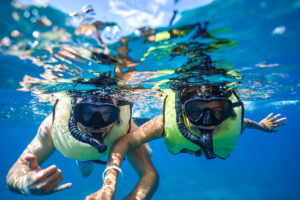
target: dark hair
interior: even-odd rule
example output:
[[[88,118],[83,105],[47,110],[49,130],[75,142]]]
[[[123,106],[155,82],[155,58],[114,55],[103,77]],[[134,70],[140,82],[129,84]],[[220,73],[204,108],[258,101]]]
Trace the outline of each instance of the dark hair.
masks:
[[[182,88],[180,88],[181,100],[182,104],[183,103],[188,100],[195,95],[202,93],[210,94],[212,96],[217,96],[228,97],[231,95],[231,91],[225,88],[225,86],[220,84],[205,84],[207,85],[202,85],[186,86]]]

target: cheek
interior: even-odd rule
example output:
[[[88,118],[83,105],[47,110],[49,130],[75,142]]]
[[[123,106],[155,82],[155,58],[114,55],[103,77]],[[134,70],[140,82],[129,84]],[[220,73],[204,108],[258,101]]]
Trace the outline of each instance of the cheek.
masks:
[[[222,126],[224,122],[223,122],[217,126],[216,125],[216,129],[220,129]]]
[[[108,121],[110,117],[110,114],[105,114],[103,115],[102,116],[102,117],[104,121]]]

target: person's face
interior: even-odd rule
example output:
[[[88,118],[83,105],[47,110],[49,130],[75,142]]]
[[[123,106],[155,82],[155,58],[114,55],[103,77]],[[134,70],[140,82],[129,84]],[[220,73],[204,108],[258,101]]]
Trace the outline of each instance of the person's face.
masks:
[[[196,118],[200,115],[199,111],[204,109],[207,108],[211,109],[216,118],[221,118],[222,114],[222,105],[220,101],[216,100],[214,101],[205,102],[197,101],[193,102],[193,103],[191,106],[192,111],[191,114]],[[221,124],[220,125],[216,125],[204,126],[192,124],[186,116],[186,118],[188,122],[188,124],[191,128],[204,129],[217,129]]]
[[[93,114],[97,112],[101,114],[101,116],[104,121],[108,121],[110,118],[112,114],[111,111],[111,107],[107,105],[108,106],[105,105],[101,106],[89,106],[83,107],[83,109],[81,111],[81,115],[83,120],[88,121],[92,118]],[[96,128],[89,127],[85,126],[79,122],[78,122],[82,128],[83,128],[86,130],[87,134],[91,135],[91,133],[96,134],[101,134],[106,135],[111,129],[114,124],[114,123],[109,124],[108,126],[96,129]]]

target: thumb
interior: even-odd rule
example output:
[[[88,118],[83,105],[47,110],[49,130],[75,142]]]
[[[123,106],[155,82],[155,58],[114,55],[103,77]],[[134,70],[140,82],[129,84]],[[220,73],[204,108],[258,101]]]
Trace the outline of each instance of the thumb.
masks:
[[[37,159],[37,157],[33,154],[28,153],[24,155],[25,160],[28,162],[28,166],[30,170],[41,169],[38,164]]]

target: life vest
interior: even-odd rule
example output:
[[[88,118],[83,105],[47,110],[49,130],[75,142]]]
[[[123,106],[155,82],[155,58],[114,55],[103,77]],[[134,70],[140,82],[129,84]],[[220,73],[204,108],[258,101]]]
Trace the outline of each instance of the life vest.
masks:
[[[108,156],[111,148],[115,141],[122,136],[127,134],[130,128],[131,110],[130,105],[119,106],[120,110],[119,117],[119,123],[115,123],[111,131],[105,136],[104,142],[107,146],[107,150],[103,153],[99,153],[96,148],[86,143],[81,142],[74,138],[69,131],[68,124],[70,116],[71,97],[64,97],[59,99],[55,106],[54,111],[55,114],[53,122],[52,133],[52,137],[54,144],[55,148],[66,157],[82,161],[95,160]]]
[[[240,103],[240,105],[233,108],[236,115],[235,117],[230,117],[224,121],[219,129],[215,133],[213,136],[213,145],[214,153],[219,157],[224,159],[228,157],[234,149],[236,145],[237,140],[241,133],[243,122],[244,109],[242,104],[237,95],[233,92],[229,99],[232,103]],[[180,153],[184,149],[195,151],[199,151],[201,148],[196,144],[190,141],[183,136],[180,131],[177,125],[176,118],[175,100],[176,96],[174,91],[168,89],[164,104],[164,142],[170,152],[174,154]],[[184,117],[186,128],[191,132],[201,138],[201,135],[191,129],[187,124],[185,117]]]

